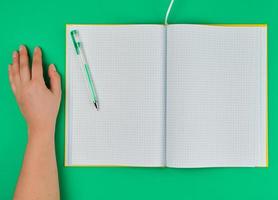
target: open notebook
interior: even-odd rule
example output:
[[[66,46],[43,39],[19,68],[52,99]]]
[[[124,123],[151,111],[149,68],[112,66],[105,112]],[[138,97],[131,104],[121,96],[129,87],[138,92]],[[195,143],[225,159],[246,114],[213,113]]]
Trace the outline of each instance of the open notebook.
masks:
[[[263,25],[236,25],[232,26],[218,25],[67,25],[66,32],[66,144],[65,166],[112,166],[177,167],[238,167],[267,166],[267,27]],[[87,89],[80,68],[80,62],[76,54],[69,34],[72,29],[78,29],[85,50],[98,95],[100,110],[96,111],[89,99]]]

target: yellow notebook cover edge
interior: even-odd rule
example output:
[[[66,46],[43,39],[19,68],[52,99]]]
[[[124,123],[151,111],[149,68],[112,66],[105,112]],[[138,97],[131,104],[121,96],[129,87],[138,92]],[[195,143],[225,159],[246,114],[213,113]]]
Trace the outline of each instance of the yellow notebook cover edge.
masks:
[[[266,167],[269,167],[269,155],[268,138],[269,137],[268,134],[269,134],[268,131],[269,131],[268,128],[268,100],[269,100],[268,95],[268,27],[266,26],[267,31],[266,32],[266,46],[267,44],[266,51]]]
[[[232,27],[267,27],[267,24],[206,24],[208,25],[213,26],[217,26]]]
[[[66,81],[65,88],[65,108],[64,106],[65,112],[65,131],[64,138],[65,142],[64,151],[65,152],[64,157],[64,166],[67,166],[67,155],[68,157],[67,152],[67,146],[68,144],[67,139],[68,125],[67,127],[68,121],[67,109],[67,105],[68,97],[67,99],[68,88],[68,84],[67,80],[68,78],[67,72],[68,74],[67,67],[67,24],[65,27],[65,50],[66,54],[65,59],[65,83]]]
[[[199,25],[216,26],[235,27],[267,27],[267,24],[167,24],[169,25],[168,26],[173,25]],[[72,23],[73,24],[68,23],[70,24],[66,24],[66,26],[134,26],[146,25],[161,26],[167,26],[168,25],[163,24],[96,24],[82,23],[78,24]]]

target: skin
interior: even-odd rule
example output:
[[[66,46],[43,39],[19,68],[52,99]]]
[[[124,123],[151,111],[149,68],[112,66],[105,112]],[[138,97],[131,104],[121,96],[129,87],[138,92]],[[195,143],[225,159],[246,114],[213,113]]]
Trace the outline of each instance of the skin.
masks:
[[[61,98],[61,92],[60,77],[52,63],[48,69],[48,73],[50,80],[50,89],[45,84],[43,76],[42,55],[41,49],[38,47],[35,48],[31,68],[27,50],[25,46],[21,45],[18,51],[14,51],[12,58],[13,62],[9,67],[9,77],[12,90],[15,96],[20,109],[25,119],[28,126],[28,141],[24,158],[23,164],[14,195],[14,199],[27,200],[31,200],[35,199],[46,200],[50,199],[55,200],[60,199],[58,177],[55,152],[54,136],[55,130],[55,125]]]

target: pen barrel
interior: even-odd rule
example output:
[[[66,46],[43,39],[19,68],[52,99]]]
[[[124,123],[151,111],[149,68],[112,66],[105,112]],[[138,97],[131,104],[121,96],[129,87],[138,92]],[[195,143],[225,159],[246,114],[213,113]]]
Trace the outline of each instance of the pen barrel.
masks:
[[[97,97],[94,84],[91,73],[90,69],[88,64],[84,64],[84,66],[86,73],[87,78],[88,76],[88,80],[87,82],[90,89],[91,94],[92,98],[92,99],[94,103],[97,102]]]
[[[82,54],[79,55],[82,63],[81,69],[83,73],[83,75],[86,81],[86,83],[90,98],[91,99],[93,103],[97,103],[97,97],[95,89],[95,87],[92,77],[91,71],[89,66]]]

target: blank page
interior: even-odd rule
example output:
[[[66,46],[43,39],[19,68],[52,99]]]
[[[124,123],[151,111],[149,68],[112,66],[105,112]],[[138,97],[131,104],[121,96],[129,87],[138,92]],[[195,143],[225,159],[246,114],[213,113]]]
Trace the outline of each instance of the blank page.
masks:
[[[165,117],[165,46],[165,27],[158,25],[69,25],[66,32],[67,60],[66,113],[67,117],[66,156],[66,165],[108,165],[131,166],[160,166],[165,165]],[[79,32],[93,77],[99,101],[100,108],[98,112],[89,100],[87,89],[80,68],[80,62],[75,52],[69,33],[76,28]]]
[[[240,166],[266,166],[267,160],[266,140],[267,134],[267,106],[266,37],[266,27],[262,26],[236,27],[200,25],[170,25],[167,29],[167,166],[172,167],[217,167]]]

